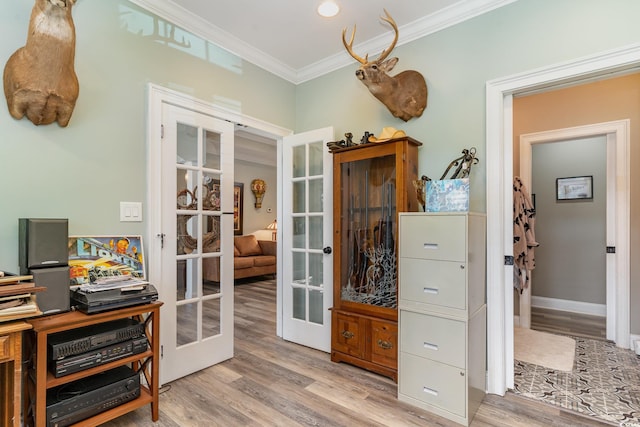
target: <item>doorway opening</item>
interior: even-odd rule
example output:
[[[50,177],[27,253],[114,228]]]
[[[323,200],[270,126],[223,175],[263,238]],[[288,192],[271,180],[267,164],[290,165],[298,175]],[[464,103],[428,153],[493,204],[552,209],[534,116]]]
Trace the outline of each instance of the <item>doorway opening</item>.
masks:
[[[628,221],[620,221],[628,209],[628,193],[616,181],[629,182],[628,158],[630,147],[630,120],[615,121],[521,135],[520,140],[520,176],[526,188],[533,189],[533,148],[545,144],[551,144],[584,138],[601,137],[605,138],[606,164],[606,214],[605,239],[607,248],[615,248],[618,236],[629,236]],[[628,322],[628,311],[618,310],[618,306],[628,306],[629,283],[625,272],[629,264],[629,252],[624,250],[607,253],[605,262],[606,302],[606,338],[618,343],[619,339],[616,326]],[[524,327],[529,327],[531,311],[531,287],[519,296],[519,324]],[[604,252],[606,248],[599,248]]]
[[[487,192],[487,237],[488,373],[488,392],[503,395],[513,386],[513,287],[508,285],[513,279],[513,267],[505,264],[506,257],[512,256],[512,213],[513,141],[513,96],[528,91],[543,90],[589,80],[594,81],[617,74],[635,72],[640,65],[640,43],[596,55],[487,82],[486,92]],[[616,300],[616,309],[627,320],[615,325],[618,346],[629,348],[629,306],[622,304],[623,299],[628,301],[628,268],[618,272],[619,280],[627,283],[625,294]],[[618,253],[629,251],[629,235],[617,236],[616,246]],[[618,214],[623,222],[629,223],[629,212],[627,204]],[[629,182],[618,182],[627,194]],[[622,165],[629,170],[628,160]]]

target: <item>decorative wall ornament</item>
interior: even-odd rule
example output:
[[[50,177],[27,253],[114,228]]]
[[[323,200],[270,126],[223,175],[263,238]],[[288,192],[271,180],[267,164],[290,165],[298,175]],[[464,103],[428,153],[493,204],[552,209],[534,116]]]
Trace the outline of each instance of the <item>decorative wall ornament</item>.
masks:
[[[397,57],[386,60],[398,41],[398,28],[395,22],[388,12],[384,9],[386,16],[380,19],[390,24],[394,30],[395,36],[390,46],[381,53],[377,60],[368,61],[368,54],[363,58],[353,52],[353,45],[355,34],[355,25],[349,42],[346,41],[346,27],[342,33],[342,41],[348,53],[361,64],[360,68],[356,71],[356,75],[376,98],[384,104],[394,116],[406,121],[412,118],[421,116],[427,104],[427,86],[424,78],[419,72],[412,70],[406,70],[392,77],[386,73],[391,71],[398,61]]]
[[[10,114],[16,119],[21,119],[25,116],[36,125],[47,124],[57,121],[60,126],[66,127],[71,117],[79,92],[78,80],[74,69],[75,47],[75,30],[71,10],[76,0],[36,0],[31,14],[26,45],[18,49],[9,59],[4,68],[4,89]]]
[[[256,208],[262,208],[262,203],[263,197],[267,187],[264,180],[257,178],[259,179],[254,179],[251,183],[251,190],[254,195],[256,200],[255,205]]]

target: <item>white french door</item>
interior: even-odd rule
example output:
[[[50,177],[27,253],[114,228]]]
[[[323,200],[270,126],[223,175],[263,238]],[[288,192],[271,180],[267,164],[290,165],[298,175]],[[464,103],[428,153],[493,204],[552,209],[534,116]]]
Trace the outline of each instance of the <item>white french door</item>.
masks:
[[[333,220],[332,199],[332,158],[325,143],[333,139],[333,128],[329,127],[283,138],[282,156],[283,200],[282,225],[282,249],[283,339],[327,352],[331,346],[331,318],[329,309],[333,300],[332,224]]]
[[[162,360],[160,366],[160,384],[165,383],[233,357],[233,235],[234,129],[232,123],[187,109],[164,103],[162,107],[161,200],[162,247],[161,252],[161,298],[163,302],[161,321]],[[204,280],[203,271],[218,271],[219,282]]]

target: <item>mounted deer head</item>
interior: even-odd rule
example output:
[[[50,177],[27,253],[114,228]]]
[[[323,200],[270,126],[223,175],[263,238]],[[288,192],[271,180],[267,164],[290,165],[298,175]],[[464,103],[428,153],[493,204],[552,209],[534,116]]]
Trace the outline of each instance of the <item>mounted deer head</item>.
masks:
[[[353,44],[356,30],[355,25],[349,42],[346,41],[346,27],[342,32],[342,41],[348,53],[355,59],[362,64],[356,72],[356,76],[365,84],[371,93],[385,105],[394,116],[406,121],[412,118],[421,116],[427,104],[427,86],[424,78],[419,72],[411,70],[404,71],[392,77],[386,74],[392,70],[398,61],[396,57],[386,60],[398,41],[398,28],[394,20],[385,9],[386,18],[382,15],[381,19],[393,27],[395,34],[394,40],[388,48],[384,50],[376,60],[368,61],[368,54],[363,58],[353,52]]]
[[[75,29],[71,13],[72,6],[76,0],[36,0],[31,14],[26,44],[15,52],[9,59],[4,70],[4,89],[10,114],[17,120],[25,116],[36,125],[49,124],[56,121],[63,127],[67,126],[76,103],[79,91],[78,81],[74,68],[75,46]]]

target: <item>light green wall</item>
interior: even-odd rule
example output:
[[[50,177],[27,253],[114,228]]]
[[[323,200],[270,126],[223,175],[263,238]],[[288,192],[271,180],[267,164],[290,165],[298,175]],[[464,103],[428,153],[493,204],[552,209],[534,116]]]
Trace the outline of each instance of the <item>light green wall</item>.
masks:
[[[461,149],[476,146],[480,164],[472,171],[471,209],[486,211],[485,83],[490,80],[639,42],[640,30],[637,19],[640,14],[640,0],[520,0],[512,4],[394,49],[392,55],[400,58],[391,75],[410,68],[421,72],[426,78],[429,92],[428,105],[422,117],[405,122],[392,116],[382,104],[354,77],[357,63],[298,86],[296,131],[303,131],[333,124],[337,140],[350,131],[359,140],[365,130],[379,133],[385,125],[405,130],[407,134],[424,143],[419,154],[419,173],[438,179],[450,161],[461,153]],[[368,52],[356,52],[362,56]]]
[[[146,201],[146,84],[150,82],[171,88],[286,128],[295,128],[295,86],[190,35],[184,35],[191,45],[184,53],[174,48],[175,44],[163,44],[152,36],[153,16],[124,0],[82,0],[76,4],[73,13],[77,35],[75,68],[80,82],[80,95],[69,126],[61,129],[57,124],[37,127],[25,119],[17,121],[10,117],[3,100],[0,111],[0,269],[17,273],[18,217],[68,217],[70,234],[145,234],[145,223],[119,223],[119,201]],[[11,54],[25,43],[32,1],[6,0],[0,2],[0,62],[3,67]],[[209,59],[194,56],[209,51]],[[159,20],[159,29],[166,29],[164,21]],[[137,33],[137,28],[145,28],[142,34]],[[178,42],[183,40],[178,29]]]
[[[243,161],[236,160],[234,170],[235,182],[240,182],[244,184],[243,234],[252,234],[258,232],[258,237],[265,239],[267,235],[270,241],[272,232],[263,231],[265,227],[276,219],[277,215],[277,170],[275,167]],[[267,187],[263,199],[261,208],[255,208],[255,198],[251,190],[251,182],[257,178],[263,179]],[[266,211],[271,208],[271,213]]]

